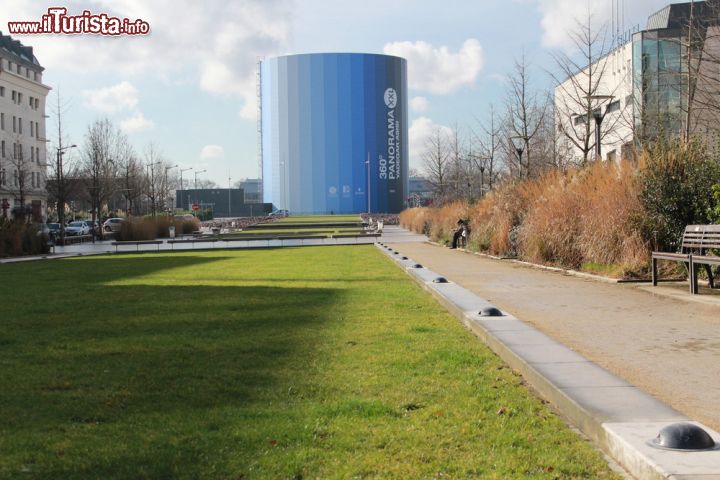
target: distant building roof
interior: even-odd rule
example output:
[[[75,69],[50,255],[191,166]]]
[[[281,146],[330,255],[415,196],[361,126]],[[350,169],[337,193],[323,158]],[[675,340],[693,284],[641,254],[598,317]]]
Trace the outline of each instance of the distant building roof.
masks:
[[[16,61],[19,60],[26,64],[31,64],[39,71],[43,71],[44,69],[36,58],[33,53],[33,47],[25,46],[19,41],[14,39],[8,35],[3,35],[0,30],[0,49],[14,56]]]
[[[693,16],[701,19],[711,14],[710,9],[705,1],[670,4],[648,17],[646,30],[667,29],[676,29],[686,27],[690,16],[691,5],[693,9]]]

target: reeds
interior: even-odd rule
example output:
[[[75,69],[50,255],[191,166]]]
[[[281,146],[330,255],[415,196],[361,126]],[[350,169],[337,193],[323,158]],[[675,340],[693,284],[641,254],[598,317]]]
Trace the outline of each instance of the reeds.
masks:
[[[511,182],[506,183],[472,206],[465,202],[454,202],[440,208],[417,208],[404,211],[400,218],[402,225],[414,231],[427,233],[432,240],[447,244],[459,218],[469,218],[471,227],[470,248],[501,256],[514,256],[538,263],[558,265],[570,268],[580,268],[583,264],[610,265],[625,274],[646,270],[650,248],[636,227],[642,208],[638,193],[638,169],[625,161],[619,164],[598,162],[586,168],[564,172],[555,170],[546,172],[536,179]]]

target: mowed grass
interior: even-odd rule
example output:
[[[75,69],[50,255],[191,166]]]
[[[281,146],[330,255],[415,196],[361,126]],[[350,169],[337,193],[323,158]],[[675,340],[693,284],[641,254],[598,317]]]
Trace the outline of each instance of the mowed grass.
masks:
[[[561,422],[511,371],[372,246],[356,246],[109,256],[2,265],[0,352],[0,478],[24,479],[129,478],[307,479],[312,478],[615,478],[599,454]]]
[[[307,215],[305,216],[301,215],[295,216],[293,215],[279,219],[278,222],[285,223],[328,223],[351,222],[361,222],[362,220],[360,216],[355,214],[351,214],[343,215],[339,214],[337,215]]]

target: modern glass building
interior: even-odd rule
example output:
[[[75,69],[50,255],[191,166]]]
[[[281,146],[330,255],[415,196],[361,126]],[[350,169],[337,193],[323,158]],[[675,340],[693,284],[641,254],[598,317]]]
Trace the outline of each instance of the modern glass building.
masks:
[[[394,213],[403,210],[408,192],[407,60],[398,57],[374,54],[340,53],[320,53],[285,56],[262,61],[260,66],[261,138],[264,201],[292,213],[348,213],[373,212]]]
[[[688,97],[688,78],[692,78],[694,83],[702,83],[702,77],[698,75],[699,63],[703,57],[707,27],[713,12],[706,2],[701,1],[692,3],[681,3],[668,5],[648,18],[647,29],[633,35],[633,95],[635,99],[634,120],[636,134],[639,139],[651,139],[660,136],[671,137],[679,135],[687,121],[688,102],[694,99]],[[703,85],[697,84],[691,89],[699,95],[704,91]],[[692,18],[693,36],[690,40],[688,25]]]

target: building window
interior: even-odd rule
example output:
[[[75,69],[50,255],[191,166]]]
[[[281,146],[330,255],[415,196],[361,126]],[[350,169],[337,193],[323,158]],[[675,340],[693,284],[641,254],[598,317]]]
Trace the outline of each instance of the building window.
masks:
[[[17,100],[17,92],[14,90],[12,90],[11,98],[13,102],[16,102]]]
[[[21,134],[22,134],[22,119],[20,118],[18,118],[18,133]]]
[[[0,130],[5,130],[4,121],[4,113],[0,113]]]
[[[35,188],[35,172],[31,172],[31,184],[32,188]]]
[[[5,186],[6,186],[6,172],[4,168],[1,170],[0,171],[0,185]]]
[[[17,120],[16,116],[13,116],[13,133],[17,133]]]
[[[35,99],[35,109],[37,110],[39,107],[39,101],[36,97]]]
[[[8,70],[11,71],[12,71],[12,62],[8,60]]]
[[[5,95],[5,87],[1,86],[0,87],[0,97],[4,97]]]
[[[584,115],[578,115],[574,118],[573,122],[575,126],[576,126],[587,123],[586,122],[586,118],[588,118]]]
[[[2,158],[5,158],[6,154],[5,149],[5,140],[2,140],[0,143],[1,154]]]
[[[615,112],[620,110],[620,100],[616,100],[608,104],[606,112],[607,113]]]
[[[33,72],[34,74],[34,81],[38,81],[38,76],[37,72]]]
[[[31,148],[31,161],[35,162],[35,157],[34,152],[35,154],[34,148]]]
[[[40,164],[40,156],[39,147],[35,147],[36,155],[36,160],[38,164],[39,166]]]
[[[34,124],[31,120],[30,125],[31,129],[30,134],[31,137],[34,137]]]
[[[34,103],[33,99],[34,100],[32,96],[30,96],[29,99],[29,105],[31,109],[34,107]]]
[[[36,138],[39,138],[39,123],[37,122],[35,122],[35,134]]]
[[[18,171],[16,170],[14,170],[13,174],[14,182],[14,186],[17,187],[18,185]]]
[[[16,67],[17,67],[16,72],[17,70],[17,74],[21,74],[21,68],[22,68],[20,64],[17,64]]]
[[[18,92],[18,98],[17,103],[20,104],[22,103],[22,100],[23,96],[21,92]]]

